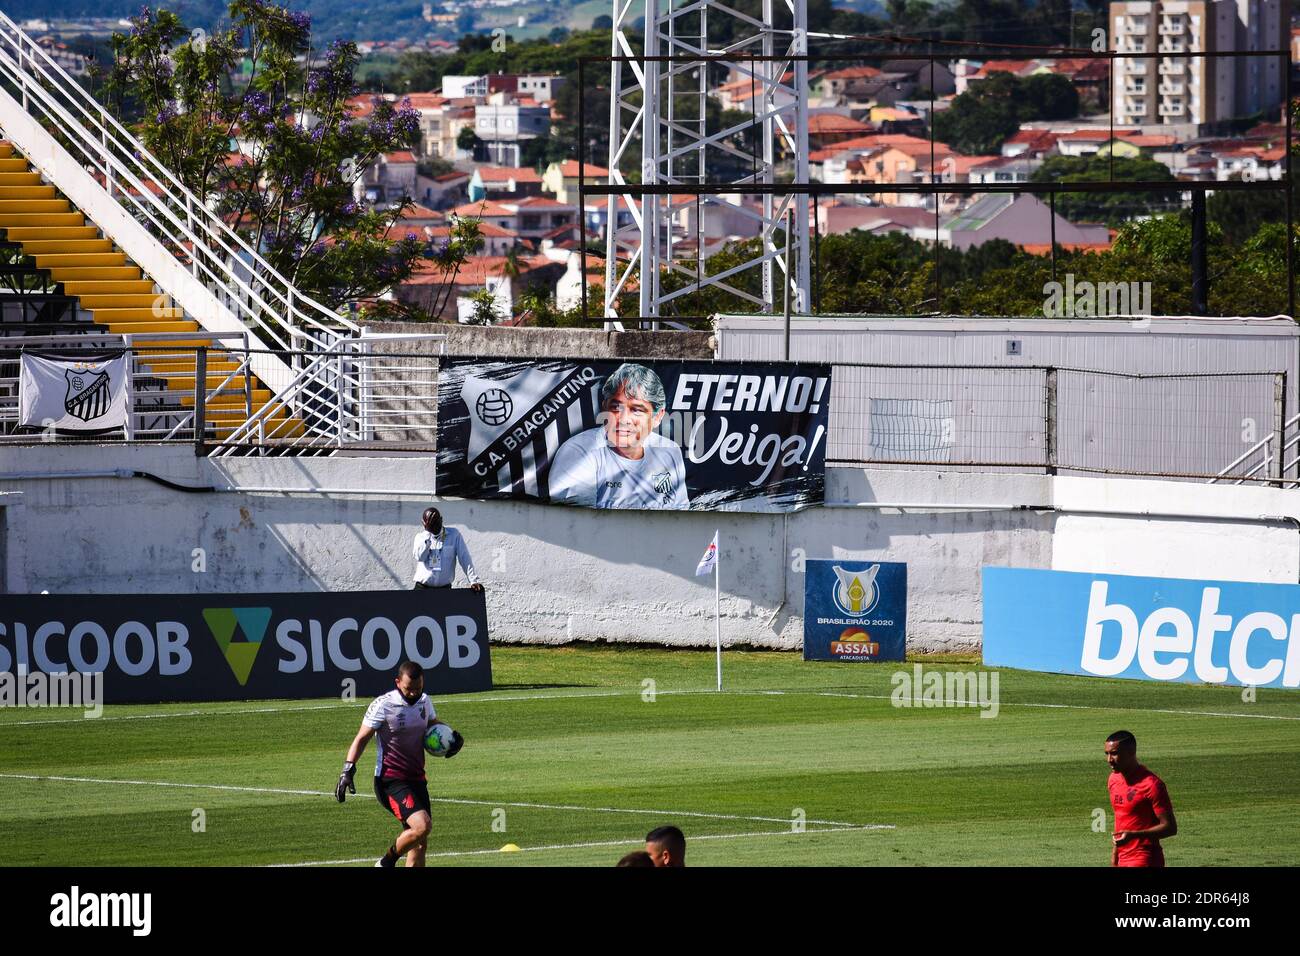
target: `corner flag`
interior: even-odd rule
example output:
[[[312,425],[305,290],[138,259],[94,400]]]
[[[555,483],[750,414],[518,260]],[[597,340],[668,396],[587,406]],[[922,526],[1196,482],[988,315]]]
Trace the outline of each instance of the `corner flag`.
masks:
[[[696,576],[704,575],[713,572],[717,560],[718,538],[718,532],[715,530],[715,537],[702,556],[695,572]]]
[[[715,535],[713,540],[706,549],[696,569],[696,576],[704,575],[713,572],[715,579],[715,638],[716,650],[717,690],[722,691],[722,672],[720,622],[720,568],[718,564],[718,554],[719,530],[715,530]]]

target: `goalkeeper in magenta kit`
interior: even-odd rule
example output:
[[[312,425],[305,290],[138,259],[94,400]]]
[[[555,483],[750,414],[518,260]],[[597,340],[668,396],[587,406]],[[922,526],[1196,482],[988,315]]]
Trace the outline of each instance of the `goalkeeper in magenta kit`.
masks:
[[[354,778],[357,763],[372,735],[376,737],[378,749],[373,789],[381,806],[402,822],[403,831],[375,866],[394,867],[399,856],[406,854],[406,866],[424,866],[431,821],[430,801],[425,774],[425,739],[433,725],[445,723],[437,718],[432,702],[423,692],[423,671],[419,664],[407,660],[400,666],[395,689],[375,699],[367,708],[361,727],[349,749],[335,791],[336,800],[343,803],[347,793],[356,794]],[[463,747],[463,738],[454,730],[445,757],[453,756]]]

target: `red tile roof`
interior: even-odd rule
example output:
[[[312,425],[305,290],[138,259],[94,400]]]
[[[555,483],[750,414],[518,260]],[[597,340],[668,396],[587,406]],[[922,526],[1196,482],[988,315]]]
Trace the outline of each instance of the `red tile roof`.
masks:
[[[489,278],[498,278],[504,275],[503,268],[508,258],[504,256],[470,256],[460,267],[456,274],[455,286],[483,286]],[[431,260],[422,260],[417,264],[415,273],[402,285],[442,284],[450,278]],[[554,264],[547,256],[519,256],[518,261],[522,274],[540,267]]]
[[[541,177],[533,168],[523,168],[488,166],[481,166],[477,169],[480,178],[484,183],[493,182],[506,182],[512,180],[518,183],[541,182]]]
[[[929,139],[904,134],[873,134],[843,141],[823,149],[810,152],[810,162],[823,162],[827,159],[832,159],[842,154],[854,152],[864,153],[880,147],[912,143],[924,144],[928,150]]]
[[[518,238],[518,233],[513,230],[498,226],[493,223],[485,221],[479,224],[480,235],[486,238]],[[448,225],[432,225],[423,227],[425,234],[431,238],[440,238],[450,236],[452,227]]]
[[[551,209],[571,210],[577,207],[572,203],[562,203],[555,199],[545,196],[530,196],[518,200],[502,201],[503,205],[516,207],[520,210]]]
[[[406,95],[410,102],[411,106],[417,110],[441,108],[444,104],[448,102],[447,98],[438,93],[430,92],[425,92],[421,93],[411,93]]]
[[[482,202],[472,202],[455,207],[452,212],[463,218],[478,218],[487,217],[510,218],[516,215],[515,211],[499,203],[490,200]]]
[[[873,130],[873,126],[848,117],[836,114],[819,113],[808,117],[808,131],[810,135],[837,133],[863,133]]]
[[[445,214],[434,210],[416,203],[409,208],[398,221],[413,220],[441,220],[446,218]]]
[[[981,67],[972,77],[977,78],[986,78],[996,72],[1005,72],[1018,75],[1035,66],[1035,61],[1029,60],[990,60],[984,63]]]
[[[868,66],[859,66],[834,70],[826,73],[819,78],[823,80],[847,80],[872,78],[882,75],[882,70]]]
[[[1049,130],[1021,129],[1005,140],[1003,145],[1013,144],[1017,145],[1024,144],[1035,147],[1042,143],[1049,146],[1057,140],[1057,134]]]
[[[1111,249],[1110,241],[1094,243],[1088,242],[1058,242],[1057,246],[1066,251],[1078,251],[1083,252],[1092,251],[1099,252]],[[1034,255],[1046,255],[1050,253],[1051,243],[1027,243],[1018,245],[1025,252]]]

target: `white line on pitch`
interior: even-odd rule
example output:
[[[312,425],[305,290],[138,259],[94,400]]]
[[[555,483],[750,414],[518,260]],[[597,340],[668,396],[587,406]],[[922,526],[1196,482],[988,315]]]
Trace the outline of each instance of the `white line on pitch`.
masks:
[[[882,824],[844,826],[802,831],[787,830],[741,833],[694,835],[689,838],[691,843],[706,840],[741,839],[749,837],[762,837],[854,832],[895,829],[894,825]],[[644,840],[616,840],[527,847],[521,847],[518,852],[532,852],[590,848],[626,846],[644,846]],[[369,856],[360,858],[266,865],[275,868],[293,868],[317,866],[331,866],[367,863],[373,863],[377,857]],[[465,851],[448,851],[426,854],[426,858],[447,858],[489,855],[499,855],[503,852],[497,848]]]
[[[360,709],[363,703],[354,701],[319,705],[233,709],[210,711],[196,710],[172,713],[108,716],[93,719],[94,723],[131,720],[151,720],[188,717],[238,716],[248,714],[276,714],[341,709]],[[1173,715],[1292,721],[1300,721],[1300,716],[1294,716],[1186,710],[1138,708],[1103,705],[1089,705],[1002,701],[999,707],[1023,707],[1055,709],[1099,710]],[[500,702],[535,701],[640,696],[641,690],[628,690],[588,693],[461,697],[457,695],[446,698],[451,706]],[[810,696],[853,699],[891,700],[894,695],[818,691],[809,689],[788,689],[784,690],[742,690],[721,692],[731,696],[763,696],[767,695]],[[0,728],[66,724],[87,724],[90,718],[80,718],[0,722]],[[658,696],[714,695],[719,692],[710,689],[658,690]]]
[[[691,811],[623,808],[481,800],[464,798],[431,797],[431,802],[436,803],[586,812],[699,818],[723,820],[786,823],[790,822],[788,818],[711,813]],[[0,773],[0,778],[21,780],[135,786],[151,786],[168,788],[195,789],[305,796],[334,796],[333,792],[298,789],[257,787],[230,785],[94,778],[65,776]],[[811,824],[850,828],[870,825],[828,820],[806,820]]]
[[[1106,705],[1090,705],[1001,701],[999,707],[1021,707],[1055,709],[1096,710],[1190,716],[1220,717],[1293,721],[1300,721],[1300,716],[1293,716],[1164,709],[1121,707]],[[882,695],[828,692],[806,691],[792,691],[791,694],[810,694],[823,697],[858,699],[893,700],[893,695]]]
[[[248,714],[287,713],[352,708],[359,709],[365,706],[364,700],[320,705],[210,710],[195,710],[156,714],[121,715],[92,718],[98,723],[113,721],[140,720],[152,720],[189,717],[236,716]],[[642,691],[611,691],[580,694],[533,695],[521,696],[465,697],[454,695],[456,704],[469,704],[500,701],[525,701],[559,699],[620,697],[640,694]],[[0,728],[54,724],[82,723],[91,718],[79,718],[0,722]],[[686,694],[701,693],[705,691],[684,690],[680,691],[662,691],[658,694]]]
[[[738,815],[682,811],[648,810],[602,807],[592,807],[572,805],[557,805],[516,802],[499,802],[453,798],[431,798],[431,802],[540,809],[546,809],[628,814],[690,817],[782,823],[790,823],[789,818]],[[807,820],[808,823],[839,827],[849,827],[866,826],[842,821],[818,820]]]
[[[214,790],[312,796],[333,796],[333,794],[322,791],[225,785],[96,778],[65,776],[0,773],[0,778],[40,781],[135,786],[151,786],[171,788]]]

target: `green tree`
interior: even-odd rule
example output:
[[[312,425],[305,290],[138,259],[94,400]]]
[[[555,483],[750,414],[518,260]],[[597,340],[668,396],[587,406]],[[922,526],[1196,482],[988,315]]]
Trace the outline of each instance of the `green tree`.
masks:
[[[356,116],[346,102],[353,93],[358,54],[354,43],[335,42],[317,56],[319,65],[309,70],[299,59],[312,54],[309,17],[260,0],[232,0],[229,8],[230,28],[197,41],[172,11],[143,9],[131,22],[130,32],[112,36],[113,63],[105,88],[109,103],[181,182],[243,234],[279,272],[304,291],[334,309],[358,297],[378,296],[411,274],[423,246],[414,236],[390,238],[390,230],[409,204],[400,203],[388,211],[369,210],[353,200],[354,184],[379,154],[414,145],[418,132],[418,112],[379,101],[365,119]],[[245,84],[232,86],[228,76],[246,58],[251,65]]]
[[[466,324],[485,326],[493,324],[500,318],[494,294],[485,288],[476,291],[469,296],[472,303],[472,313]]]
[[[1284,223],[1286,217],[1285,192],[1259,189],[1246,191],[1236,190],[1217,190],[1207,197],[1206,203],[1208,219],[1222,228],[1226,241],[1233,245],[1239,245],[1250,239],[1267,223]],[[1295,198],[1300,201],[1300,190],[1295,190],[1294,183],[1292,187],[1297,194]]]
[[[481,141],[477,136],[474,129],[468,126],[464,126],[459,132],[457,136],[456,143],[458,149],[465,151],[473,152],[481,145]]]
[[[1035,75],[1022,80],[1010,73],[996,72],[989,77],[969,87],[967,92],[955,98],[949,108],[935,114],[933,122],[936,137],[961,154],[984,155],[998,152],[1004,140],[1018,130],[1024,121],[1068,118],[1078,114],[1078,97],[1073,85],[1065,77],[1054,74]]]
[[[1048,160],[1031,175],[1031,182],[1140,182],[1173,181],[1173,175],[1165,165],[1151,159],[1098,156],[1086,157],[1056,156]],[[1057,196],[1056,207],[1058,213],[1073,221],[1105,222],[1111,225],[1118,225],[1137,215],[1146,215],[1175,208],[1176,194],[1168,191],[1137,190],[1109,193],[1062,193]]]

